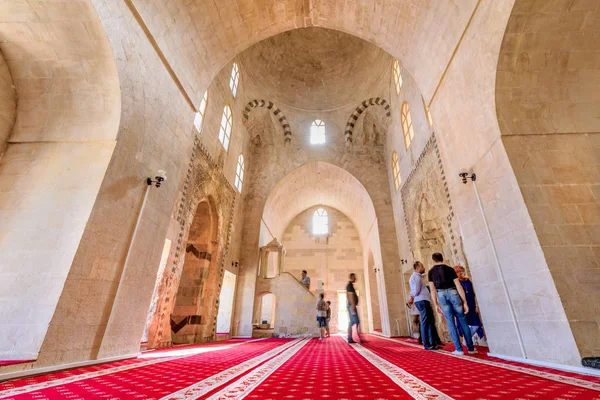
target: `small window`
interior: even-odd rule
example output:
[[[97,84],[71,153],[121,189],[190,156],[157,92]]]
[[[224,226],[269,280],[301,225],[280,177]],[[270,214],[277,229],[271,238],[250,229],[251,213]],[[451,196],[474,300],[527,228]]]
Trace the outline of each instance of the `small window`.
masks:
[[[425,112],[428,123],[431,128],[433,125],[433,123],[430,111],[425,100],[423,96],[422,95],[422,99]]]
[[[322,208],[320,208],[314,212],[313,217],[313,235],[326,235],[329,233],[328,226],[328,219],[327,212]]]
[[[208,91],[206,91],[200,104],[200,106],[197,113],[196,113],[194,121],[194,125],[197,131],[201,133],[202,129],[203,123],[206,110],[208,98]]]
[[[398,96],[403,83],[401,73],[401,69],[399,63],[399,62],[396,58],[393,63],[393,76],[395,87],[397,94]]]
[[[396,151],[393,151],[392,156],[392,167],[394,182],[395,189],[397,192],[400,187],[401,183],[400,169],[399,164],[398,155]]]
[[[234,98],[237,96],[237,92],[239,84],[240,75],[239,73],[239,69],[238,65],[234,62],[232,69],[231,77],[230,82],[230,88],[232,92]]]
[[[225,106],[221,122],[220,130],[219,135],[219,139],[223,146],[226,151],[228,151],[232,128],[232,115],[231,110],[229,106]]]
[[[236,169],[235,186],[240,193],[242,192],[242,188],[244,173],[244,158],[242,154],[240,154],[238,158],[237,168]]]
[[[325,132],[326,128],[324,122],[320,120],[316,120],[312,123],[311,128],[310,143],[313,144],[324,144],[326,140],[325,139]]]
[[[404,137],[405,144],[407,150],[408,149],[414,137],[414,132],[409,107],[407,102],[404,102],[402,106],[401,113],[401,120]]]

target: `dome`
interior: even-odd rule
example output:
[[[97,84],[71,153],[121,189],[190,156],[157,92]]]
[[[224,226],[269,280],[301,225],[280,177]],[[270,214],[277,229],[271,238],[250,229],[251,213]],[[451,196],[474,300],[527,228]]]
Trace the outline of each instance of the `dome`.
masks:
[[[267,97],[283,104],[305,110],[331,110],[363,100],[371,88],[376,85],[391,65],[392,59],[390,55],[375,45],[351,35],[338,31],[312,27],[289,31],[262,41],[243,52],[239,59],[247,75]]]

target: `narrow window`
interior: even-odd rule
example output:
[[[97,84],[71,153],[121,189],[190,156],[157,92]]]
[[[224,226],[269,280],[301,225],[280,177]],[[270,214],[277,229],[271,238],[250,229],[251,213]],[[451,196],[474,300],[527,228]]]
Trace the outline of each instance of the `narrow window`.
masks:
[[[219,135],[219,139],[223,146],[226,151],[228,151],[229,144],[231,135],[232,125],[232,117],[231,110],[229,106],[225,106],[221,122],[220,130]]]
[[[401,120],[404,137],[405,144],[407,150],[408,149],[414,137],[414,132],[409,107],[407,102],[404,102],[402,106],[401,113]]]
[[[234,98],[237,96],[237,92],[239,84],[240,75],[239,73],[239,69],[238,65],[234,62],[232,69],[231,77],[230,82],[230,88],[232,92]]]
[[[326,235],[329,233],[328,226],[328,219],[327,212],[323,208],[319,208],[314,212],[313,217],[313,235]]]
[[[194,121],[194,125],[197,131],[201,133],[202,129],[203,123],[206,110],[208,98],[208,91],[206,91],[200,104],[200,106],[197,113],[196,113]]]
[[[432,127],[433,125],[433,123],[430,111],[425,100],[423,96],[422,95],[422,99],[425,112],[429,126]]]
[[[244,158],[242,154],[240,154],[238,158],[237,168],[236,169],[235,186],[240,193],[242,192],[242,188],[244,173]]]
[[[398,155],[396,151],[393,151],[392,156],[392,168],[394,181],[395,189],[397,192],[400,187],[401,182],[400,169],[399,164]]]
[[[396,58],[393,63],[393,76],[395,87],[397,94],[398,95],[399,95],[402,84],[401,68],[400,67],[399,62]]]
[[[320,120],[314,120],[311,126],[310,144],[324,144],[325,142],[325,131],[326,127],[324,122]]]

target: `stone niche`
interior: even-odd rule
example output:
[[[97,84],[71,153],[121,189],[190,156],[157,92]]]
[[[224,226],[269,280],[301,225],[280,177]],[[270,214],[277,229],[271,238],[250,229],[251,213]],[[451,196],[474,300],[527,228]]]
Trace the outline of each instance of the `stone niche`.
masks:
[[[432,137],[421,154],[414,169],[401,189],[402,198],[405,212],[406,224],[410,247],[414,261],[421,261],[428,272],[433,263],[431,256],[438,251],[444,255],[445,261],[449,266],[460,265],[467,267],[466,260],[459,241],[452,228],[453,213],[445,189],[444,173],[436,149],[434,136]],[[437,314],[436,323],[438,331],[443,338],[449,339],[445,323],[442,317]],[[408,282],[413,268],[405,272],[405,282],[407,294],[410,290]]]
[[[219,296],[224,274],[224,262],[230,246],[236,196],[235,191],[223,174],[221,164],[214,161],[203,146],[196,140],[181,198],[174,207],[179,232],[176,250],[168,262],[166,271],[157,289],[158,296],[156,310],[149,328],[148,347],[161,347],[170,346],[173,342],[190,343],[215,339]]]

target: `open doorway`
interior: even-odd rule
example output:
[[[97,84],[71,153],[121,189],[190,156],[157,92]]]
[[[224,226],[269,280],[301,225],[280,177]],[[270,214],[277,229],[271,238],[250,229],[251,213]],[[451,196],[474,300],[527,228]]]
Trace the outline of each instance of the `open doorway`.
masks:
[[[267,293],[261,297],[260,311],[259,326],[260,329],[273,329],[275,321],[275,307],[276,299],[275,295],[271,293]]]
[[[217,331],[216,329],[217,338],[229,336],[231,329],[231,322],[235,290],[236,279],[236,275],[228,271],[225,271],[219,299],[219,307],[217,319]]]

